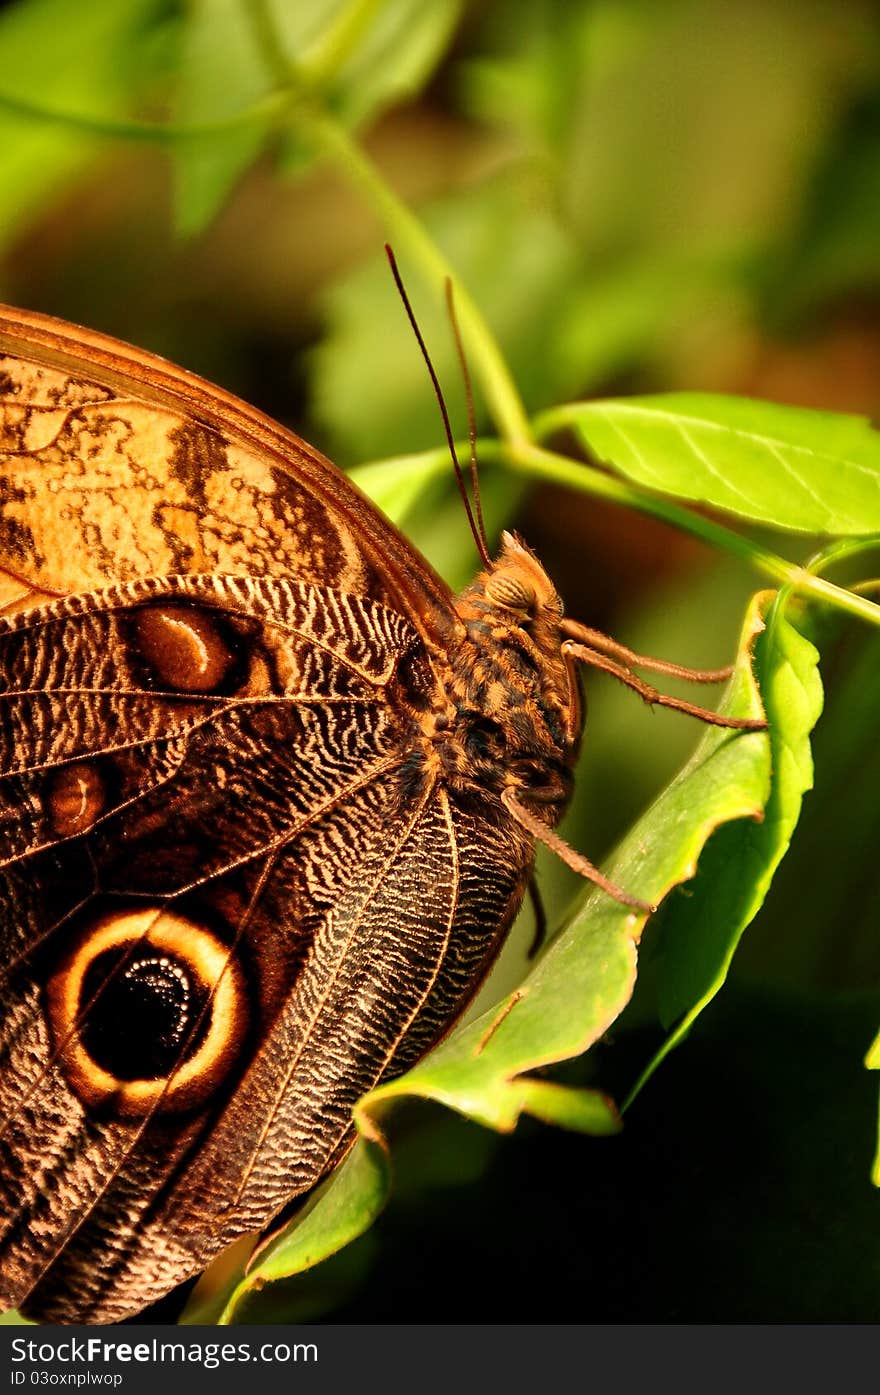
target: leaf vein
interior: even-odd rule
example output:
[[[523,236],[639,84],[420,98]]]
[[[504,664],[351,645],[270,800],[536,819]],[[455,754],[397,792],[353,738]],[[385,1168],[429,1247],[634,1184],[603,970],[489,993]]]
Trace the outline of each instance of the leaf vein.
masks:
[[[747,430],[740,427],[699,417],[685,417],[694,428],[726,433],[771,449],[783,446],[786,450],[838,467],[842,465],[867,476],[880,488],[880,468],[855,460],[850,456],[834,454],[795,442],[787,441],[780,443],[760,432]],[[659,412],[627,405],[622,409],[634,416],[644,416],[650,420],[671,419],[678,424],[681,419],[678,414]],[[607,414],[608,409],[604,408],[602,414]]]
[[[683,423],[677,421],[675,424],[686,444],[702,463],[711,476],[716,479],[733,494],[744,501],[750,506],[754,507],[754,501],[750,495],[735,486],[730,479],[717,468],[705,453],[693,439]]]

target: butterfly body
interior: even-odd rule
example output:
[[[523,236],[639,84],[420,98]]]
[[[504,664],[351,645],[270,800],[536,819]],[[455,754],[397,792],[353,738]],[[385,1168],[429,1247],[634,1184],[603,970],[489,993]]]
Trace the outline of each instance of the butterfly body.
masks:
[[[232,397],[149,355],[55,321],[11,311],[0,315],[0,835],[2,1047],[0,1062],[0,1298],[51,1321],[114,1321],[138,1310],[202,1267],[234,1237],[259,1228],[322,1177],[351,1141],[351,1107],[368,1088],[410,1066],[457,1018],[483,977],[524,895],[535,844],[510,799],[551,827],[565,809],[582,721],[577,679],[560,630],[562,606],[544,570],[520,540],[506,534],[499,560],[456,600],[409,543],[318,453]]]

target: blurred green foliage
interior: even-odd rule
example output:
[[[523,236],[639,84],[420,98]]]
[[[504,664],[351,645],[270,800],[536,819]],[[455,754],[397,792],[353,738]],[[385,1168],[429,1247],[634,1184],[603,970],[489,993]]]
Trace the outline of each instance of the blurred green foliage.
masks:
[[[381,255],[382,223],[343,168],[318,157],[301,113],[316,103],[367,150],[481,305],[529,411],[614,392],[734,393],[876,417],[880,403],[880,32],[869,0],[308,0],[90,0],[15,0],[0,7],[0,298],[86,323],[166,354],[242,394],[350,467],[438,444],[437,410]],[[811,610],[795,617],[821,648],[828,706],[816,733],[816,789],[764,909],[735,962],[735,1005],[697,1028],[689,1067],[672,1064],[640,1099],[617,1147],[631,1188],[653,1156],[700,1148],[698,1103],[711,1091],[730,1132],[713,1113],[706,1156],[736,1161],[689,1206],[690,1173],[666,1171],[655,1214],[614,1206],[617,1269],[628,1276],[602,1306],[603,1284],[579,1274],[556,1207],[520,1180],[534,1259],[571,1277],[542,1318],[691,1320],[877,1320],[877,1203],[860,1188],[869,1171],[874,1128],[861,1064],[880,967],[876,723],[880,651],[859,623]],[[727,662],[754,574],[657,522],[545,486],[534,490],[493,464],[484,471],[491,532],[514,521],[559,580],[570,612],[640,648],[696,665]],[[683,717],[644,711],[635,698],[591,676],[585,754],[565,837],[598,861],[683,761],[695,738]],[[377,1313],[371,1275],[407,1273],[407,1240],[391,1222],[316,1273],[292,1281],[292,1314]],[[389,485],[386,504],[454,586],[474,570],[473,549],[447,475],[435,473],[423,490],[407,475]],[[661,1040],[655,1009],[663,990],[664,930],[646,941],[639,992],[614,1032],[622,1051],[600,1050],[601,1080],[624,1094]],[[404,267],[456,423],[464,422],[459,376],[440,298]],[[732,1221],[713,1225],[715,1270],[753,1284],[753,1304],[719,1280],[712,1297],[686,1277],[691,1261],[705,1263],[704,1218],[718,1213],[720,1186]],[[404,1119],[400,1148],[407,1227],[429,1212],[436,1194],[414,1182],[425,1162]],[[464,1126],[438,1117],[431,1123],[433,1173],[453,1178]],[[531,927],[526,914],[488,990],[497,999],[520,976]],[[540,854],[541,883],[554,920],[575,891],[572,874]],[[607,1197],[615,1193],[589,1143],[575,1138],[586,1192],[595,1166]],[[587,1250],[603,1230],[579,1198],[573,1232]],[[834,1304],[820,1281],[829,1255],[850,1296]],[[658,1251],[680,1306],[656,1307]],[[506,1292],[504,1318],[529,1320],[531,1295]],[[439,1205],[480,1220],[450,1180]],[[478,1145],[478,1164],[503,1169],[503,1147]],[[595,1053],[564,1078],[596,1084]],[[581,1176],[567,1152],[562,1174],[571,1192]],[[788,552],[798,560],[813,544],[792,540]],[[845,1271],[845,1237],[861,1262]],[[542,1206],[554,1241],[540,1239]],[[822,1074],[824,1041],[835,1069]]]

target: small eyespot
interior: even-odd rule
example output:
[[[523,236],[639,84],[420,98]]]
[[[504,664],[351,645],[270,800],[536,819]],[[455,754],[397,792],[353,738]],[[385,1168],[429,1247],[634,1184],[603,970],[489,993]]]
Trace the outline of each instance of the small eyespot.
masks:
[[[141,606],[131,613],[134,640],[140,658],[148,667],[155,680],[162,686],[177,690],[204,693],[221,690],[225,680],[235,666],[236,656],[222,625],[208,607],[170,603]]]
[[[528,612],[534,607],[537,598],[534,586],[520,574],[511,570],[499,570],[488,577],[485,587],[485,594],[491,602],[516,610]]]
[[[105,785],[97,765],[89,762],[81,762],[55,768],[50,772],[42,793],[43,805],[53,834],[59,838],[67,838],[86,831],[94,824],[104,810],[106,799]]]

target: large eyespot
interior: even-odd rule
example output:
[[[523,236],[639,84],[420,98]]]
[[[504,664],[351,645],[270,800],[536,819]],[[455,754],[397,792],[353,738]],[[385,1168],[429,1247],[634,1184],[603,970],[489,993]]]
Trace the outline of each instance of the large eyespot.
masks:
[[[242,970],[226,945],[209,930],[157,907],[103,918],[86,929],[49,979],[46,990],[48,1015],[56,1049],[73,1090],[85,1105],[131,1118],[154,1112],[178,1112],[202,1104],[226,1077],[236,1058],[248,1025],[247,995]]]
[[[487,599],[496,604],[527,613],[531,612],[535,605],[537,597],[535,589],[530,580],[517,571],[506,569],[500,569],[489,576],[485,584],[485,592]]]

